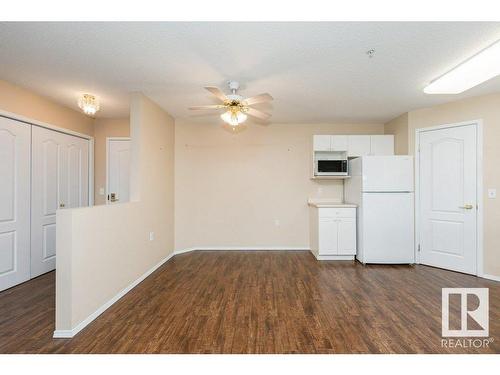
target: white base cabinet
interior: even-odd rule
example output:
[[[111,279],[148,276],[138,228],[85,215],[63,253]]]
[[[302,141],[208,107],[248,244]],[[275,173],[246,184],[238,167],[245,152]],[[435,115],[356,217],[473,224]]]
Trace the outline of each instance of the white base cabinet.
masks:
[[[312,252],[318,260],[353,260],[356,254],[356,207],[326,207],[310,206],[310,246]]]

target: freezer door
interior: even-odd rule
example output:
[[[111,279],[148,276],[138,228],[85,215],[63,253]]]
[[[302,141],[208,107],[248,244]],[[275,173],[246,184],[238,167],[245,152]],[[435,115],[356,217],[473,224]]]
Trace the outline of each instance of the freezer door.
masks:
[[[362,158],[363,192],[409,192],[414,191],[414,186],[413,157],[404,155],[400,156],[367,156]]]
[[[363,263],[410,264],[414,263],[414,197],[413,193],[363,193],[363,242],[364,250]]]

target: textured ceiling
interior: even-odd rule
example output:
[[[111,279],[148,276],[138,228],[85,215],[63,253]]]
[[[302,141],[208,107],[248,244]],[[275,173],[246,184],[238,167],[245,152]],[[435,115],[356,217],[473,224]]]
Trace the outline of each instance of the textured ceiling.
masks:
[[[428,96],[421,91],[425,85],[468,57],[500,38],[500,23],[371,23],[336,22],[332,23],[0,23],[0,78],[20,85],[52,98],[56,101],[75,109],[78,95],[84,92],[96,94],[100,98],[102,110],[98,117],[128,116],[128,93],[141,90],[175,117],[217,121],[214,115],[192,114],[186,108],[191,105],[213,104],[214,100],[202,86],[213,85],[226,89],[226,81],[230,79],[241,81],[241,94],[246,97],[269,91],[275,99],[272,105],[261,105],[262,109],[273,113],[272,122],[317,123],[340,121],[386,121],[406,111],[471,96],[500,91],[500,76],[459,95]],[[375,55],[370,59],[365,52],[375,48]]]

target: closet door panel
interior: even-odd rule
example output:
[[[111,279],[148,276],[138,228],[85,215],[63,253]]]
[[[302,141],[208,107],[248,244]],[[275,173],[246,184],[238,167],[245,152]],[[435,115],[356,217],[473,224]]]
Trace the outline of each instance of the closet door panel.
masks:
[[[66,138],[65,151],[67,158],[67,177],[65,189],[66,193],[65,208],[73,208],[85,206],[88,206],[88,187],[89,171],[88,162],[89,142],[81,138],[67,135]]]
[[[56,250],[55,246],[56,224],[56,211],[64,202],[63,182],[65,175],[64,135],[60,133],[36,126],[32,127],[32,183],[31,244],[31,277],[35,277],[54,269]]]
[[[32,132],[32,179],[33,183],[32,194],[31,276],[34,277],[55,269],[56,251],[56,209],[75,208],[88,205],[88,160],[89,144],[88,140],[35,126]]]
[[[56,137],[52,138],[47,138],[41,142],[42,151],[37,148],[36,146],[34,150],[37,154],[41,151],[42,161],[41,169],[38,163],[34,160],[34,166],[38,171],[42,171],[40,176],[36,176],[37,183],[40,177],[42,178],[41,194],[43,205],[43,217],[47,218],[55,215],[59,202],[59,190],[58,188],[60,176],[60,145]],[[33,158],[37,158],[35,154]],[[36,186],[37,190],[40,186]]]
[[[4,290],[29,279],[30,275],[30,159],[30,135],[31,129],[30,125],[6,118],[0,116],[0,244],[0,290]]]

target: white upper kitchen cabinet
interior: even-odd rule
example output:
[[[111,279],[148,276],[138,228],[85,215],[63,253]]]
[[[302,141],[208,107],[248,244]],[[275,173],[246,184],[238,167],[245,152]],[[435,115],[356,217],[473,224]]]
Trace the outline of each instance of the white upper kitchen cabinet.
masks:
[[[348,135],[314,135],[313,140],[314,148],[313,146],[314,151],[326,151],[343,152],[347,151],[348,147]]]
[[[314,135],[313,138],[313,150],[316,151],[331,151],[331,135]]]
[[[331,136],[331,151],[337,151],[344,152],[348,150],[348,136],[346,135],[333,135],[335,136]]]
[[[347,152],[347,157],[356,157],[373,155],[377,156],[390,155],[394,155],[394,135],[314,135],[313,140],[313,148],[315,152]]]
[[[370,155],[371,151],[371,135],[349,135],[348,138],[348,157],[352,157],[365,156]]]
[[[371,150],[369,155],[377,155],[375,156],[382,155],[380,156],[387,155],[394,155],[394,135],[371,135],[370,138],[371,145],[370,146]]]

